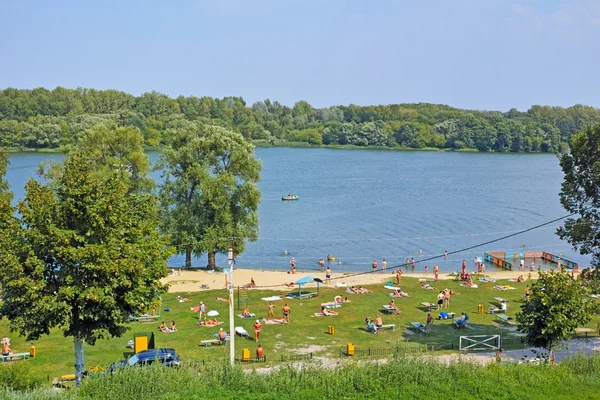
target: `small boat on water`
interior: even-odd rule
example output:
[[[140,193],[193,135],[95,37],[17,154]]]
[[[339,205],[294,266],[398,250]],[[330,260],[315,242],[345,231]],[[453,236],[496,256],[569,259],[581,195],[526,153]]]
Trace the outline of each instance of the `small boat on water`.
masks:
[[[288,195],[286,196],[282,196],[282,200],[298,200],[298,195]]]

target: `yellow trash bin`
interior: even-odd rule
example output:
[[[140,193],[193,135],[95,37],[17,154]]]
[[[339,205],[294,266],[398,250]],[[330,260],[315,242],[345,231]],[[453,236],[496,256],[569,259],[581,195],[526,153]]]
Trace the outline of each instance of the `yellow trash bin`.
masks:
[[[30,348],[30,357],[35,358],[36,356],[36,349],[34,345],[32,344]]]
[[[335,331],[334,326],[332,325],[330,326],[328,326],[328,334],[333,335],[334,335]]]
[[[245,349],[242,349],[242,361],[249,361],[250,359],[250,351],[251,350],[243,348]]]
[[[478,306],[478,313],[483,314],[484,310],[483,311],[483,306],[484,305],[480,304]]]
[[[347,346],[347,355],[354,355],[355,351],[355,347],[352,343],[348,343]]]

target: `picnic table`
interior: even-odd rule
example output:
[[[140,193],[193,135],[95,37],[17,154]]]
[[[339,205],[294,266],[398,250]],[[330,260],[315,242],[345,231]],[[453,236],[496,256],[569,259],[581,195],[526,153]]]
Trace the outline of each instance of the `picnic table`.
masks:
[[[507,303],[510,301],[503,298],[499,297],[494,297],[494,301],[495,300],[501,303]]]
[[[395,314],[396,312],[396,308],[394,308],[388,305],[383,305],[382,307],[384,312],[387,314]]]
[[[424,307],[428,309],[428,311],[431,311],[431,308],[436,307],[437,307],[437,305],[433,303],[427,302],[421,302],[420,304]]]

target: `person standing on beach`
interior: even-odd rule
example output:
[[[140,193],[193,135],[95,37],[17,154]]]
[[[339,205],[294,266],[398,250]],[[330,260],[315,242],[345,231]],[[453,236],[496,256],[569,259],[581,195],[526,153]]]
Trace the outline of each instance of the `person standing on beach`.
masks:
[[[283,315],[284,323],[290,323],[290,320],[289,316],[291,312],[291,310],[287,303],[286,303],[283,308],[282,311]]]
[[[268,308],[268,312],[267,319],[274,319],[274,307],[272,303],[273,302],[269,302]]]
[[[387,263],[385,259],[383,259],[382,264],[382,272],[385,273],[386,271]]]
[[[403,272],[400,267],[396,270],[396,274],[397,284],[400,285],[401,277],[403,273]]]
[[[258,342],[262,328],[262,325],[258,319],[257,319],[253,326],[255,335],[255,341]]]
[[[426,276],[428,276],[429,271],[428,266],[426,266],[424,267],[425,275]]]
[[[463,280],[466,274],[466,259],[464,259],[462,263],[461,272],[461,277]]]
[[[327,268],[326,272],[325,270],[326,278],[325,283],[331,283],[331,278],[332,272],[330,268]]]
[[[372,264],[372,272],[375,273],[376,273],[378,264],[377,263],[375,259]]]
[[[434,277],[434,281],[437,281],[439,276],[439,267],[436,265],[434,265],[433,271]]]
[[[295,258],[293,258],[290,260],[290,264],[292,269],[292,273],[295,273],[296,266],[296,262]]]

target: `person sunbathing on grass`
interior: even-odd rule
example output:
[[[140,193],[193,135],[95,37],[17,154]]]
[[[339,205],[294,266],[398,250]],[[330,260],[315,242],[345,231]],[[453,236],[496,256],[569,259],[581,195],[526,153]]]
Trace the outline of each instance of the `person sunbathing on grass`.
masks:
[[[219,301],[227,303],[229,303],[229,301],[230,300],[226,299],[220,297],[216,297],[216,300]]]
[[[393,297],[409,297],[408,293],[398,290],[400,289],[395,289],[393,293],[392,294]]]
[[[338,315],[338,313],[333,311],[328,310],[325,306],[322,306],[321,309],[321,313],[325,316],[333,316]]]
[[[521,275],[517,278],[517,282],[525,282],[526,280],[523,275]]]
[[[365,294],[370,293],[372,292],[367,289],[363,287],[359,287],[357,290],[357,293],[360,294]]]
[[[158,330],[159,330],[163,332],[168,332],[168,329],[164,321],[163,321],[159,327]]]
[[[251,314],[248,307],[245,307],[242,313],[242,315],[244,318],[252,316],[251,315]]]
[[[429,283],[425,284],[421,286],[423,289],[430,290],[435,290],[435,288],[430,285],[428,284]]]

